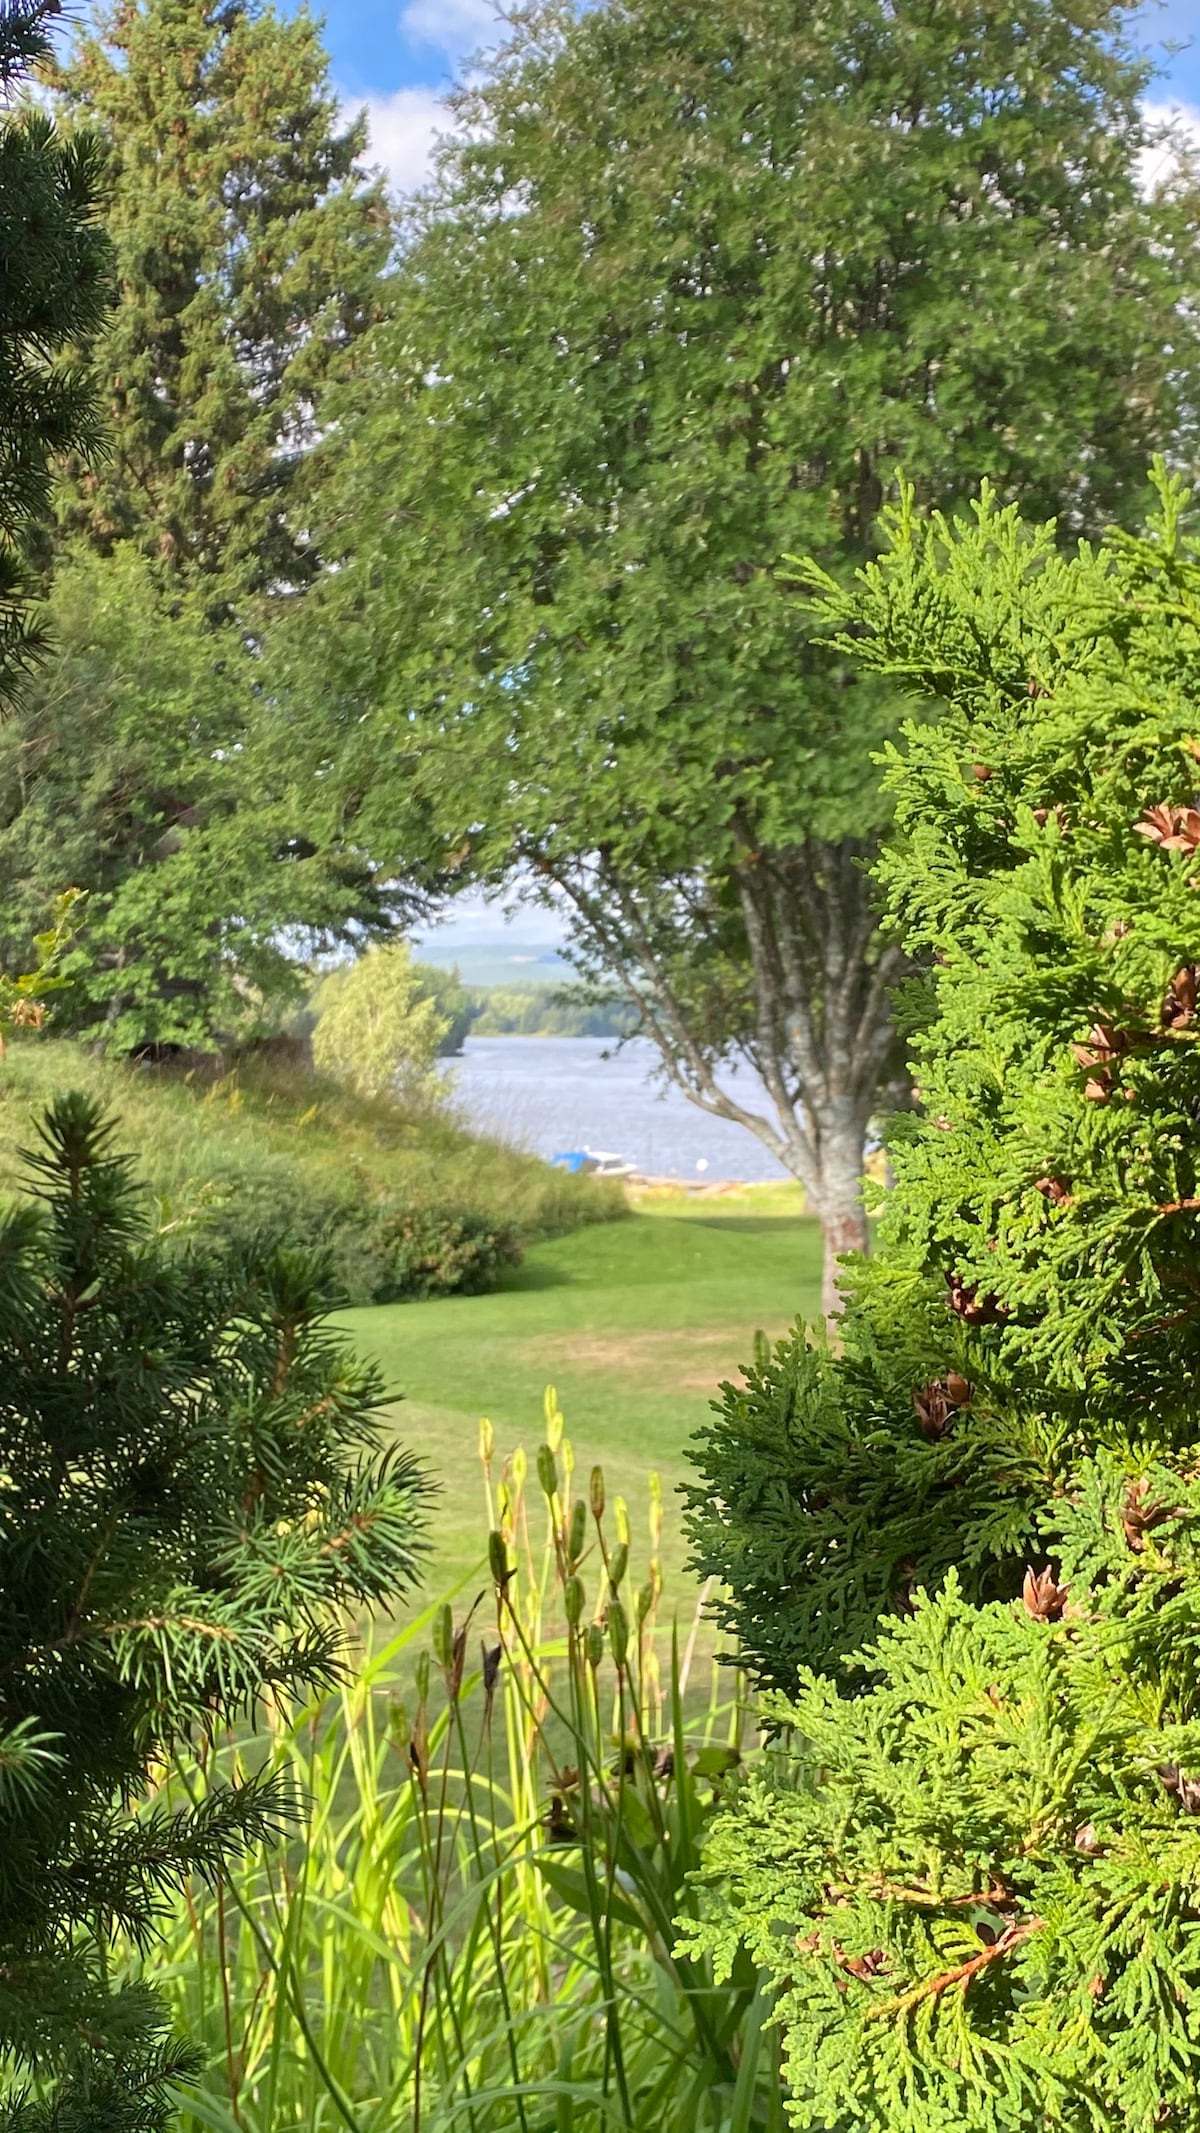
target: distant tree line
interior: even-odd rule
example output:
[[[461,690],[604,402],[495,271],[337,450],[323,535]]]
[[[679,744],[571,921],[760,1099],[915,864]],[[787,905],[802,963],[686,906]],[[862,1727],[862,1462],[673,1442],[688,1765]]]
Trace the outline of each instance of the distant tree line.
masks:
[[[511,985],[470,988],[467,993],[471,1015],[470,1034],[477,1036],[516,1035],[611,1038],[616,1039],[635,1033],[640,1022],[636,1011],[628,1002],[592,1002],[582,988],[564,987],[561,983],[530,981]]]

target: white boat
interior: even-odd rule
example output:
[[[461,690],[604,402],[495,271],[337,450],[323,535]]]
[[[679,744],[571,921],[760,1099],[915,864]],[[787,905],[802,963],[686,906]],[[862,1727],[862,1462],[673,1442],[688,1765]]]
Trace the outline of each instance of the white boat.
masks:
[[[585,1145],[582,1149],[559,1153],[552,1158],[554,1165],[578,1173],[612,1177],[630,1177],[637,1174],[636,1166],[623,1156],[610,1151],[597,1151]]]

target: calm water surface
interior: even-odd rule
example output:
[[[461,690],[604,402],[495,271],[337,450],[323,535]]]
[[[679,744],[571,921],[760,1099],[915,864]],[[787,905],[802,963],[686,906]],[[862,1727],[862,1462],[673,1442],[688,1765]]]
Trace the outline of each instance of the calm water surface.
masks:
[[[585,1146],[620,1154],[646,1174],[754,1181],[771,1179],[787,1174],[750,1132],[702,1113],[673,1088],[664,1093],[651,1076],[657,1055],[646,1039],[635,1039],[608,1058],[612,1040],[588,1038],[479,1037],[466,1039],[463,1058],[455,1061],[457,1107],[477,1126],[546,1157]],[[745,1076],[734,1076],[728,1085],[747,1106],[769,1116],[766,1097]]]

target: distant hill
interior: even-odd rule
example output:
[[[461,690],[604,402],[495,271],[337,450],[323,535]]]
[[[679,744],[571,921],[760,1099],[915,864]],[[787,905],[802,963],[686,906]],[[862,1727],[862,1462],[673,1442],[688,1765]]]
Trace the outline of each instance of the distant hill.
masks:
[[[436,937],[426,942],[419,939],[413,943],[414,954],[420,962],[446,970],[457,969],[463,984],[472,990],[497,986],[507,987],[525,982],[564,984],[572,982],[575,973],[563,957],[553,950],[537,951],[495,942],[460,942],[451,946],[439,942]]]

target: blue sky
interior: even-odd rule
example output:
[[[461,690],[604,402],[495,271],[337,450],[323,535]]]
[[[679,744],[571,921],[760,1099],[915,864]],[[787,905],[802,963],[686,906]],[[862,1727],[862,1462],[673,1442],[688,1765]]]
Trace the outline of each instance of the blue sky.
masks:
[[[338,85],[349,103],[366,104],[370,116],[374,156],[388,167],[398,187],[417,183],[424,172],[429,146],[439,122],[441,95],[462,59],[497,36],[500,18],[493,0],[330,0],[326,10],[326,36]],[[1152,96],[1156,105],[1179,106],[1200,126],[1200,0],[1151,0],[1138,13],[1138,36],[1165,71]],[[1189,50],[1173,55],[1164,47],[1191,38]]]

